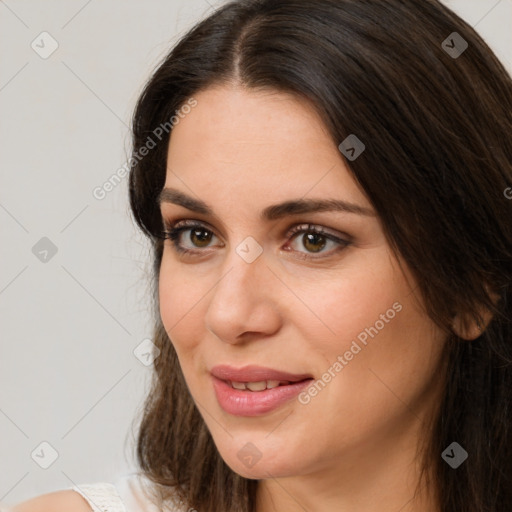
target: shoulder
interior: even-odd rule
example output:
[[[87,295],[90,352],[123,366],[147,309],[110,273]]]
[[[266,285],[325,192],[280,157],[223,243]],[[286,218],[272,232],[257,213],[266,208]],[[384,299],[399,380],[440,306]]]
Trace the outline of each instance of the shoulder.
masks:
[[[70,489],[66,490],[57,491],[37,496],[13,506],[10,506],[8,510],[14,512],[91,512],[92,509],[86,500],[78,493]]]

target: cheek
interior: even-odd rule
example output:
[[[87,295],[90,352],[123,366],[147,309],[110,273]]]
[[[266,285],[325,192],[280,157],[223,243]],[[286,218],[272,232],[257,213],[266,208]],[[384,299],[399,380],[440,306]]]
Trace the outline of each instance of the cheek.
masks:
[[[310,349],[322,356],[331,363],[333,357],[349,349],[351,342],[367,328],[374,325],[376,321],[382,322],[379,317],[390,309],[402,293],[400,287],[387,272],[370,272],[360,268],[351,268],[340,274],[334,279],[327,277],[323,279],[309,282],[308,286],[297,284],[296,288],[300,286],[298,295],[305,298],[304,303],[293,301],[293,311],[289,309],[287,313],[292,317],[298,331],[302,333],[302,339],[311,345]],[[392,310],[390,316],[396,311]]]
[[[329,392],[321,391],[322,397],[316,401],[330,410],[343,409],[345,414],[351,410],[356,417],[361,406],[380,409],[380,405],[400,402],[397,396],[412,400],[429,382],[438,362],[444,338],[425,313],[402,273],[394,272],[393,266],[372,266],[372,271],[353,268],[335,281],[326,280],[317,287],[302,288],[301,292],[312,306],[315,315],[304,314],[304,308],[295,310],[294,319],[306,345],[304,352],[310,357],[314,354],[319,357],[317,368],[328,383]]]
[[[356,439],[363,432],[375,434],[386,425],[391,425],[403,418],[412,417],[411,412],[421,410],[428,395],[434,391],[435,374],[444,342],[444,336],[419,307],[415,298],[408,288],[388,284],[388,288],[375,286],[379,293],[359,294],[355,291],[341,299],[338,307],[332,306],[330,319],[337,310],[336,321],[331,320],[331,326],[337,334],[330,344],[324,341],[321,345],[322,358],[325,362],[324,373],[320,378],[329,382],[325,387],[318,385],[319,392],[311,403],[317,411],[330,411],[334,417],[344,418],[343,435],[335,432],[341,427],[332,425],[335,430],[332,435]],[[311,351],[320,349],[313,347],[314,333],[309,330],[308,339],[312,342]],[[327,312],[329,304],[325,302],[323,311]],[[355,429],[349,425],[359,425]]]
[[[201,281],[186,272],[180,271],[171,262],[167,261],[164,254],[160,270],[159,283],[159,304],[161,318],[165,329],[181,360],[186,353],[195,348],[201,339],[202,335],[200,335],[202,323],[199,318],[203,314],[202,310],[204,302],[203,298],[207,290],[200,286]]]

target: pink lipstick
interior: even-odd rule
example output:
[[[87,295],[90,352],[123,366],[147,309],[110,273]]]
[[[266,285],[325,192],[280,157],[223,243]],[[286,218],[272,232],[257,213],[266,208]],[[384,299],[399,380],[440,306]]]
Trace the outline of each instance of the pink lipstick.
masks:
[[[313,380],[311,374],[294,374],[269,368],[251,365],[239,369],[226,365],[218,365],[211,369],[212,380],[218,403],[225,412],[238,416],[255,416],[267,413],[276,409],[296,396]]]

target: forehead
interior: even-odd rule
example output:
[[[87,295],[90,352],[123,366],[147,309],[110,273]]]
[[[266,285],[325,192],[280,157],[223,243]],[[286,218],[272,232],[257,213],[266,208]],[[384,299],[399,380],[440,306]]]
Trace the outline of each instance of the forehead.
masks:
[[[221,188],[234,194],[240,193],[242,188],[250,187],[254,198],[271,197],[276,200],[291,195],[301,197],[311,192],[354,199],[365,205],[370,206],[362,191],[349,171],[342,156],[318,114],[309,102],[291,94],[274,91],[253,91],[231,86],[209,88],[193,96],[197,103],[174,127],[171,133],[168,154],[166,187],[193,183],[193,191],[200,195],[207,193],[209,197]]]

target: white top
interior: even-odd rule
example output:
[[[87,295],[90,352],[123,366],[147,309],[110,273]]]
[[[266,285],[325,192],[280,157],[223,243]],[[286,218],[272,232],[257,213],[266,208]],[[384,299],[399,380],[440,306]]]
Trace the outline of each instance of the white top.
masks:
[[[113,483],[98,482],[73,486],[70,488],[83,496],[89,504],[94,512],[162,512],[162,506],[158,506],[155,502],[154,494],[149,493],[148,490],[151,484],[149,480],[140,473],[132,473],[122,476]],[[180,504],[176,501],[172,507],[164,509],[167,512],[179,512],[186,511],[186,508],[180,508]]]
[[[172,503],[163,505],[160,499],[160,495],[157,489],[148,478],[141,473],[133,472],[119,477],[112,483],[100,482],[75,485],[69,488],[83,496],[94,512],[188,512],[193,509],[188,508],[175,497]],[[0,502],[0,512],[13,512],[8,505]]]

